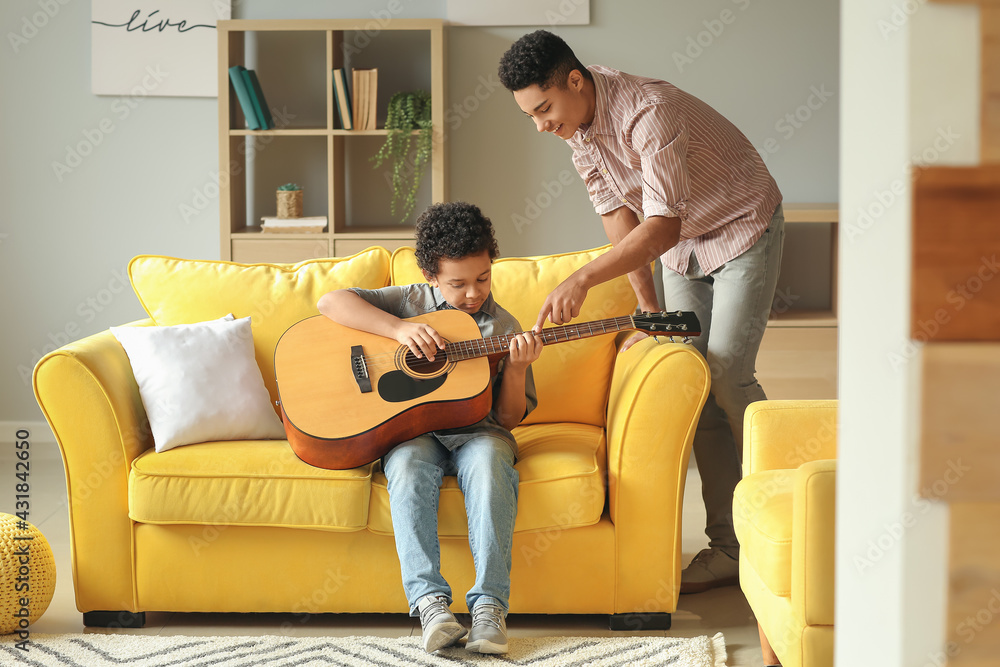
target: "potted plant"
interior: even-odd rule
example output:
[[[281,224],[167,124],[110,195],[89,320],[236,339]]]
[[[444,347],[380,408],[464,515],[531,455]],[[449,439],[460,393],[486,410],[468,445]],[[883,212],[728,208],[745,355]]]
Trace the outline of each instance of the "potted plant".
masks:
[[[302,198],[303,193],[301,187],[295,183],[288,183],[279,187],[276,192],[277,200],[277,218],[297,218],[302,217]]]
[[[390,210],[394,217],[400,210],[400,222],[405,221],[414,209],[416,196],[423,174],[431,155],[432,137],[431,96],[423,91],[399,92],[393,95],[389,102],[385,127],[388,132],[385,142],[376,155],[371,158],[377,168],[388,162],[391,167],[392,196]],[[415,132],[416,134],[415,156],[411,165],[408,161]]]

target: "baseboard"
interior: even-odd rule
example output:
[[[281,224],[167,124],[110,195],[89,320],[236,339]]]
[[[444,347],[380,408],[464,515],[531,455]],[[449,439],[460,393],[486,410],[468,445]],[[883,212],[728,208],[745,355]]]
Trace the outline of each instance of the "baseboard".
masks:
[[[33,443],[55,443],[56,439],[47,422],[43,421],[0,421],[0,442],[13,442],[17,439],[21,439],[22,431],[28,431],[28,440]]]

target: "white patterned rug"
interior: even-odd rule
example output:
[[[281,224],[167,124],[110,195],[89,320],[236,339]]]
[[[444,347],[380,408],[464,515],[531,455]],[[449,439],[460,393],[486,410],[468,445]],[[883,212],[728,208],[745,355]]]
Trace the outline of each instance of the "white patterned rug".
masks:
[[[722,634],[694,638],[650,637],[581,637],[511,638],[509,653],[504,656],[480,655],[455,647],[428,654],[422,650],[419,637],[388,638],[370,637],[230,637],[162,636],[88,633],[56,635],[31,634],[25,651],[15,647],[17,640],[11,635],[0,637],[0,664],[72,667],[101,667],[126,665],[130,667],[203,667],[207,666],[248,667],[271,665],[286,667],[307,667],[330,665],[349,667],[435,665],[455,666],[497,664],[545,667],[629,667],[673,665],[679,667],[725,667],[726,649]]]

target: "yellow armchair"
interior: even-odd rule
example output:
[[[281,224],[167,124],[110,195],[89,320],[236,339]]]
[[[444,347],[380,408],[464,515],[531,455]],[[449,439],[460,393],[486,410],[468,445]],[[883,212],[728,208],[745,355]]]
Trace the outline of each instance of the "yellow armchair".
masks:
[[[734,491],[734,525],[740,544],[740,584],[758,621],[765,664],[779,663],[785,667],[832,667],[834,639],[835,516],[837,401],[763,401],[749,405],[744,418],[744,476]]]

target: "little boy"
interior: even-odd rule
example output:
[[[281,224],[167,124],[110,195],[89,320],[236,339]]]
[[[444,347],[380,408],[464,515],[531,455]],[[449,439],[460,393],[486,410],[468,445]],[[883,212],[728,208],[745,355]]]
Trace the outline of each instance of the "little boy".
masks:
[[[543,346],[540,338],[527,331],[511,339],[509,354],[500,365],[492,386],[493,404],[489,416],[470,427],[428,433],[395,446],[383,459],[396,545],[411,616],[420,616],[425,650],[429,653],[455,644],[468,633],[467,650],[483,653],[507,653],[508,645],[505,618],[508,608],[513,530],[517,508],[518,474],[514,467],[517,447],[511,431],[537,404],[530,365],[539,355]],[[342,325],[394,339],[411,350],[414,355],[431,360],[446,343],[431,326],[402,319],[440,310],[455,309],[471,314],[484,337],[521,332],[518,321],[493,301],[491,293],[492,261],[500,254],[490,220],[476,206],[462,202],[434,204],[419,217],[416,227],[416,258],[428,283],[388,287],[375,290],[348,289],[329,292],[319,300],[319,312]],[[455,474],[465,502],[470,543],[477,579],[465,598],[473,619],[470,632],[450,612],[451,588],[441,575],[437,517],[439,490],[445,474]]]

